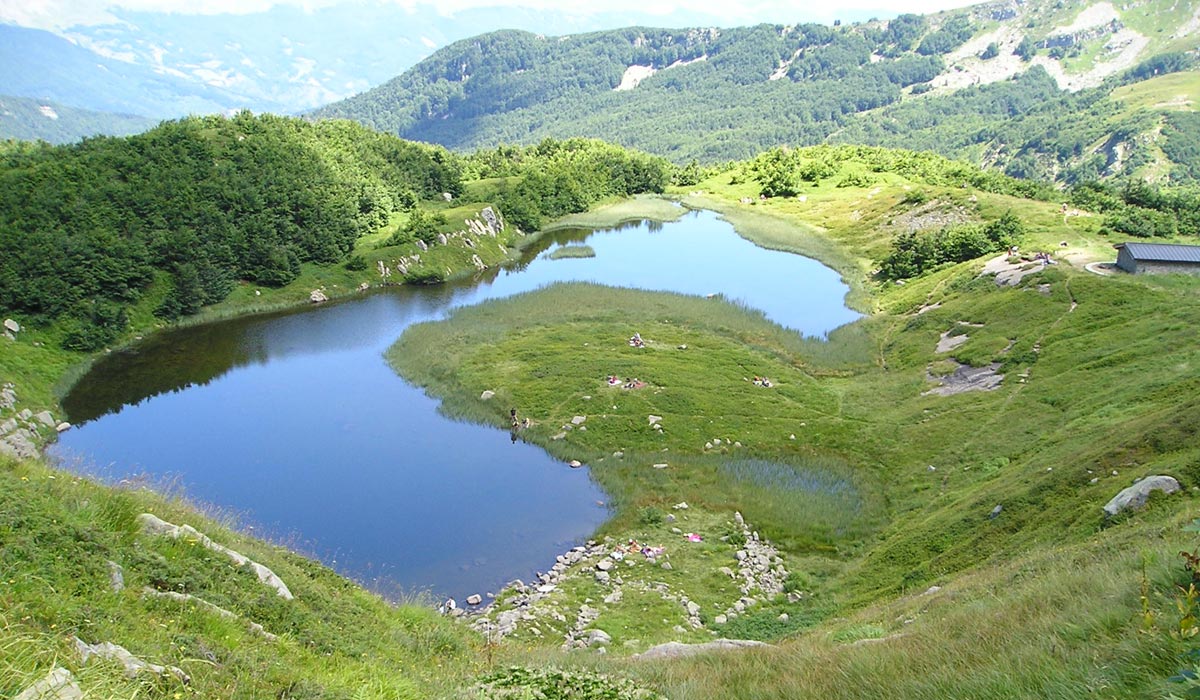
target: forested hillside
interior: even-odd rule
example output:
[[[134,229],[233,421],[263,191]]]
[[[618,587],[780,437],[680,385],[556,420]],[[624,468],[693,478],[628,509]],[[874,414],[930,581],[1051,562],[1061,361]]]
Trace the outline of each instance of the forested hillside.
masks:
[[[13,139],[29,141],[41,140],[54,144],[68,143],[90,136],[101,134],[121,136],[141,132],[153,126],[157,121],[143,117],[73,108],[56,102],[20,97],[0,96],[0,139]]]
[[[125,328],[128,311],[162,275],[168,289],[155,313],[170,319],[223,299],[239,278],[274,287],[295,279],[302,262],[330,263],[346,258],[358,237],[381,227],[393,211],[443,192],[458,193],[462,186],[453,157],[440,148],[412,144],[343,121],[310,125],[297,119],[242,114],[233,118],[209,117],[167,122],[147,133],[128,138],[98,137],[77,145],[56,147],[9,142],[0,155],[0,307],[29,321],[61,319],[71,326],[64,345],[86,351],[111,342]]]
[[[1014,175],[1050,177],[1068,181],[1136,172],[1158,179],[1193,180],[1195,121],[1178,116],[1197,97],[1195,39],[1200,26],[1195,1],[1171,5],[1033,2],[1024,4],[992,3],[933,16],[903,15],[891,21],[835,26],[809,24],[680,30],[637,28],[555,38],[504,30],[457,42],[381,87],[314,112],[314,117],[345,117],[403,136],[463,149],[581,135],[600,136],[683,163],[744,158],[775,144],[805,145],[831,141],[927,148],[1004,169]],[[1179,71],[1190,79],[1175,81],[1164,99],[1141,99],[1142,85]]]
[[[64,348],[91,351],[121,338],[135,312],[172,320],[224,300],[241,280],[264,288],[281,287],[297,279],[305,262],[325,267],[341,262],[360,273],[404,246],[433,245],[439,235],[461,229],[463,218],[494,202],[509,222],[526,231],[536,230],[544,219],[582,211],[603,199],[664,190],[673,170],[666,161],[593,140],[546,141],[526,149],[500,149],[463,158],[438,147],[408,142],[343,120],[312,124],[299,119],[246,113],[230,117],[196,117],[164,123],[149,132],[126,138],[102,137],[67,146],[7,142],[0,151],[0,309],[26,323],[61,327]],[[477,187],[465,210],[450,210],[464,191],[464,168],[472,179],[491,178]],[[408,281],[440,281],[446,277],[445,265],[412,270]],[[453,267],[471,262],[444,260]]]

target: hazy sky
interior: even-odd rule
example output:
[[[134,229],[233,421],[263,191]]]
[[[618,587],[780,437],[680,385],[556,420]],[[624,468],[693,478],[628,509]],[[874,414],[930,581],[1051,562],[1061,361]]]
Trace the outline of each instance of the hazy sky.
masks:
[[[28,26],[54,28],[111,21],[112,17],[105,11],[111,8],[176,12],[187,14],[247,13],[265,10],[278,3],[313,8],[348,2],[392,2],[415,11],[432,11],[447,15],[472,7],[519,7],[556,10],[584,15],[601,11],[632,11],[664,15],[674,11],[693,12],[721,18],[726,27],[763,22],[793,22],[800,19],[822,22],[838,17],[859,17],[867,15],[886,17],[906,12],[925,13],[973,4],[970,0],[841,0],[836,3],[803,3],[772,0],[609,0],[602,2],[591,0],[438,0],[434,3],[423,0],[0,0],[0,19]]]

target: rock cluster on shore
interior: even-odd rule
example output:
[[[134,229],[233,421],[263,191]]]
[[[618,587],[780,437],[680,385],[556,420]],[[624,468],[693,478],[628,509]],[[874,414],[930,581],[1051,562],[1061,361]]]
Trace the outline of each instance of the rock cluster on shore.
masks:
[[[57,421],[49,410],[36,413],[29,409],[17,410],[18,398],[14,384],[6,383],[0,389],[0,454],[18,459],[29,459],[39,456],[39,445],[55,433],[64,431],[71,427],[69,423]]]
[[[707,628],[701,605],[682,592],[655,578],[651,571],[672,568],[663,554],[630,553],[607,537],[603,542],[590,541],[559,556],[550,571],[539,575],[536,584],[516,580],[508,586],[495,609],[486,609],[469,624],[495,642],[524,629],[537,638],[543,636],[547,626],[565,627],[562,649],[604,649],[612,643],[611,635],[594,625],[607,609],[619,606],[628,591],[654,595],[678,607],[687,624],[675,627],[677,635]],[[773,600],[783,592],[788,573],[777,550],[750,527],[738,512],[733,519],[746,541],[733,552],[736,569],[723,565],[718,571],[738,582],[738,597],[711,620],[716,624],[723,624],[764,600]],[[565,585],[581,577],[590,577],[607,592],[599,603],[588,597],[574,611],[563,608],[567,603],[554,594]],[[789,594],[789,600],[798,601],[800,594]]]

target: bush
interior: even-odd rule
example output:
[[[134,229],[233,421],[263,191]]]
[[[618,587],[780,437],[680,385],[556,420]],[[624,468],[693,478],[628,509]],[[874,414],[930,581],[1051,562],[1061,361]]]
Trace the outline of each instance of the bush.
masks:
[[[659,508],[652,506],[647,506],[640,509],[638,518],[640,523],[647,525],[656,525],[662,523],[665,518],[664,514]]]

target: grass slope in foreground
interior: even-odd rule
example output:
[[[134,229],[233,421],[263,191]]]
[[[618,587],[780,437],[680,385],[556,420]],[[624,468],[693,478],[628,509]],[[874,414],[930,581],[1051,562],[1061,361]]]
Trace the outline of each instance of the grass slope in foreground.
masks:
[[[447,412],[504,426],[513,405],[533,423],[522,435],[565,459],[585,462],[611,495],[616,514],[601,535],[666,545],[672,569],[623,564],[623,588],[657,592],[616,601],[588,567],[574,568],[538,612],[537,633],[519,628],[513,638],[553,658],[563,630],[548,621],[592,607],[613,642],[607,662],[667,637],[696,641],[714,634],[786,640],[779,649],[627,670],[674,697],[720,697],[735,685],[752,697],[1162,697],[1186,647],[1168,634],[1182,618],[1174,605],[1188,579],[1175,554],[1197,543],[1179,527],[1188,520],[1189,495],[1153,499],[1143,512],[1106,521],[1100,507],[1133,480],[1152,473],[1171,474],[1189,488],[1200,480],[1200,454],[1190,437],[1200,426],[1194,369],[1200,353],[1189,339],[1200,318],[1195,279],[1102,277],[1071,267],[1069,259],[1090,260],[1103,245],[1082,221],[1065,222],[1051,204],[963,191],[959,196],[984,213],[1010,203],[1032,224],[1029,244],[1071,241],[1060,262],[1003,288],[974,261],[945,267],[902,285],[871,286],[880,313],[839,333],[822,349],[749,313],[713,300],[570,284],[458,311],[445,322],[412,327],[388,354],[396,369],[443,400]],[[879,249],[884,222],[900,214],[890,189],[872,187],[873,195],[819,188],[802,204],[793,199],[739,208],[721,191],[725,208],[788,221],[816,214],[853,259]],[[738,566],[734,509],[779,546],[792,597],[780,596],[723,623],[716,618],[738,596],[720,570]],[[794,484],[846,483],[841,503],[821,489],[760,488],[763,481],[731,479],[723,464],[764,463],[791,470]],[[998,389],[942,396],[930,393],[953,367],[994,365],[1004,378]],[[680,597],[699,603],[702,629],[678,628]],[[606,386],[607,375],[638,378],[648,386],[630,390]],[[966,339],[950,352],[936,350],[943,334]],[[704,543],[687,544],[673,528],[701,533]],[[649,342],[645,349],[626,345],[635,330]],[[773,380],[769,390],[749,382],[756,374]]]

